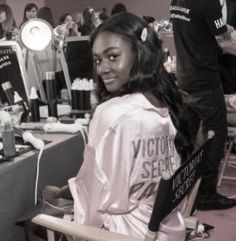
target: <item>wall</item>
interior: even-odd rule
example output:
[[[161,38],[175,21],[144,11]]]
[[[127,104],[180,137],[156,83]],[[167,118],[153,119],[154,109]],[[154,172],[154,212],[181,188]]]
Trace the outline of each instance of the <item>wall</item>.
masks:
[[[31,2],[36,4],[39,8],[45,5],[45,0],[6,0],[5,3],[9,5],[11,8],[13,12],[17,25],[18,26],[20,25],[23,19],[24,8],[26,4]]]
[[[109,15],[110,11],[114,4],[118,2],[124,3],[129,11],[141,16],[145,15],[149,15],[155,17],[159,19],[164,18],[168,18],[169,14],[169,4],[170,0],[78,0],[68,0],[64,1],[52,0],[45,0],[45,4],[50,7],[53,11],[54,15],[55,23],[58,23],[58,19],[62,14],[67,12],[82,11],[82,9],[88,6],[92,7],[96,10],[101,10],[102,7],[106,7]]]
[[[109,15],[110,11],[114,4],[118,2],[124,3],[129,11],[141,16],[145,15],[149,15],[155,17],[159,19],[164,18],[168,18],[169,14],[169,4],[170,0],[64,0],[66,1],[55,0],[1,0],[0,3],[7,3],[12,9],[15,18],[18,26],[22,21],[24,8],[27,3],[32,2],[36,4],[39,8],[46,5],[50,7],[53,11],[55,23],[57,24],[59,18],[62,14],[67,12],[82,11],[82,9],[88,6],[92,7],[96,10],[101,10],[102,7],[106,7]]]
[[[128,10],[128,11],[132,12],[140,16],[147,15],[152,16],[158,19],[167,18],[169,17],[169,7],[171,0],[67,0],[63,1],[55,0],[45,0],[45,4],[51,8],[53,12],[54,16],[54,20],[56,24],[58,24],[58,20],[60,16],[64,13],[69,12],[82,11],[83,8],[90,6],[99,11],[105,6],[108,14],[110,14],[111,8],[118,2],[124,3]],[[172,35],[165,35],[163,46],[168,48],[170,52],[171,56],[176,54]]]
[[[68,12],[82,11],[84,7],[90,6],[99,11],[105,6],[108,14],[110,14],[111,8],[118,2],[124,3],[128,10],[129,11],[134,13],[140,16],[147,15],[152,16],[158,19],[165,18],[169,18],[169,5],[171,0],[63,0],[18,0],[0,0],[1,3],[6,2],[12,9],[18,26],[20,24],[23,18],[23,11],[26,4],[30,2],[34,2],[38,7],[47,6],[51,8],[53,13],[55,24],[58,24],[58,20],[61,15]],[[171,38],[166,40],[163,44],[170,49],[172,55],[175,54],[174,50],[173,39]]]

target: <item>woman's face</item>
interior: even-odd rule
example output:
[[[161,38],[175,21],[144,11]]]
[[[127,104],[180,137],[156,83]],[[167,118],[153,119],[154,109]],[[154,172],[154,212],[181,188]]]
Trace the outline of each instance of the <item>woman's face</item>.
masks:
[[[93,45],[93,55],[97,73],[103,81],[108,92],[115,92],[120,90],[122,86],[129,82],[131,69],[133,64],[134,55],[131,44],[127,41],[122,38],[117,34],[112,33],[108,32],[101,32],[96,38]]]
[[[64,23],[72,22],[73,20],[72,16],[71,15],[67,15],[64,21]]]
[[[6,12],[1,10],[0,11],[0,23],[4,23],[6,21],[7,15],[6,17]]]
[[[37,10],[34,6],[32,9],[26,11],[26,17],[28,20],[34,18],[38,17],[37,16]]]

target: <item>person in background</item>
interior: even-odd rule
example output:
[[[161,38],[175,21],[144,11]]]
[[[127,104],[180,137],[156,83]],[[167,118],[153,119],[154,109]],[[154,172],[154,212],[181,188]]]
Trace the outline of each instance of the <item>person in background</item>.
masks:
[[[101,22],[101,23],[108,19],[108,17],[104,12],[100,12],[102,13],[99,13],[99,18]]]
[[[222,86],[225,94],[227,95],[236,93],[236,68],[235,70],[236,62],[236,56],[230,54],[224,53],[219,47],[220,63],[220,71],[222,82]],[[223,19],[227,25],[228,27],[232,29],[232,31],[235,29],[236,25],[236,1],[234,0],[226,0],[223,2],[223,0],[218,0],[221,2],[221,6],[223,4],[222,11]]]
[[[105,15],[104,14],[103,12],[95,12],[95,21],[94,22],[95,28],[101,24],[101,23],[107,19],[109,18]]]
[[[111,10],[111,15],[112,15],[123,12],[127,12],[126,6],[125,5],[121,3],[118,3],[114,5]]]
[[[28,3],[28,5],[27,3],[24,9],[23,20],[20,26],[21,27],[26,21],[37,17],[38,7],[36,4],[32,3]]]
[[[17,39],[18,35],[19,35],[19,30],[16,25],[15,21],[11,8],[6,4],[0,4],[0,39],[9,40],[13,39]]]
[[[158,32],[158,22],[154,17],[150,16],[143,16],[143,18],[150,26],[151,27],[153,28],[155,32]]]
[[[164,170],[169,170],[172,174],[179,166],[192,152],[192,146],[189,139],[188,129],[183,114],[181,98],[176,85],[170,78],[163,65],[164,55],[161,42],[157,35],[143,19],[130,13],[120,13],[111,17],[96,28],[92,33],[90,37],[94,61],[95,78],[97,85],[96,89],[98,104],[89,126],[88,142],[84,152],[84,162],[76,177],[69,180],[69,186],[74,202],[74,221],[107,229],[120,233],[143,239],[147,229],[161,175]],[[176,210],[164,221],[160,231],[162,238],[167,240],[184,241],[186,230],[180,213]],[[67,187],[51,189],[56,197],[68,196]],[[46,199],[49,188],[42,196]]]
[[[235,69],[236,63],[236,56],[234,55],[228,54],[224,54],[221,50],[220,52],[220,72],[222,81],[222,85],[224,92],[227,111],[227,124],[230,126],[235,127],[236,125],[236,67]],[[222,10],[222,15],[225,16],[224,18],[226,22],[231,28],[235,29],[236,27],[236,1],[234,0],[226,0],[225,5],[226,5]],[[236,150],[236,145],[234,144],[233,149],[234,154]]]
[[[155,18],[151,16],[143,16],[143,18],[152,28],[152,24],[155,22]]]
[[[218,193],[216,187],[220,162],[224,154],[224,146],[227,135],[226,110],[224,95],[221,85],[221,81],[219,71],[218,50],[219,45],[225,53],[236,54],[236,44],[232,39],[231,35],[226,26],[222,18],[221,7],[219,1],[193,0],[172,0],[170,8],[170,14],[173,27],[174,38],[177,55],[177,82],[182,94],[182,97],[189,122],[192,140],[196,142],[196,138],[201,121],[203,125],[204,135],[209,131],[213,131],[214,135],[212,143],[204,170],[202,181],[199,190],[199,201],[197,205],[198,209],[202,210],[223,209],[230,208],[236,205],[236,200],[228,198]]]
[[[94,9],[90,7],[87,7],[83,9],[82,14],[83,18],[83,22],[81,26],[78,29],[78,30],[83,36],[90,35],[90,34],[95,27],[96,26],[96,22]]]
[[[59,25],[66,24],[67,28],[68,28],[68,32],[67,37],[72,36],[79,36],[81,35],[79,31],[78,30],[78,26],[73,20],[72,14],[68,13],[66,13],[62,15],[59,20]]]
[[[50,7],[41,7],[38,11],[38,18],[42,19],[48,22],[51,26],[53,29],[55,26],[55,24],[53,19],[53,15],[52,11]]]
[[[77,11],[76,11],[72,13],[72,18],[73,18],[75,23],[77,24],[78,28],[82,25],[83,21],[82,13]]]
[[[222,50],[220,48],[220,72],[222,80],[222,84],[224,92],[226,95],[235,94],[236,92],[236,68],[235,70],[236,62],[236,56],[229,54],[224,54]],[[226,7],[222,8],[222,15],[225,16],[224,19],[228,25],[232,30],[233,31],[235,29],[236,25],[236,1],[231,0],[227,0],[225,3]]]
[[[106,7],[102,7],[101,12],[105,17],[106,15],[108,19],[107,7],[106,9]]]

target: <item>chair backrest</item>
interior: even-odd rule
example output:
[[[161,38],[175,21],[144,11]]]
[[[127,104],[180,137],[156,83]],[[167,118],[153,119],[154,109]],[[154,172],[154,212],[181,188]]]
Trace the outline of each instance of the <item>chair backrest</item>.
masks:
[[[164,171],[160,182],[155,202],[154,206],[148,227],[151,232],[157,232],[162,221],[167,215],[171,213],[190,192],[198,180],[202,175],[202,171],[204,167],[204,164],[208,154],[209,147],[211,143],[211,139],[208,139],[202,147],[197,150],[189,159],[180,166],[172,176],[167,172]]]

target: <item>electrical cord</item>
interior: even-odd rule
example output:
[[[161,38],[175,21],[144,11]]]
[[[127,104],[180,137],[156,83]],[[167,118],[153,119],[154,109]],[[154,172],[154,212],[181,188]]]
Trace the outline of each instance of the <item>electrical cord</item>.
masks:
[[[22,130],[15,128],[14,128],[17,134],[21,135],[21,136],[24,141],[24,142],[29,143],[37,150],[39,150],[39,153],[37,158],[36,169],[35,187],[34,198],[34,203],[36,206],[37,202],[38,184],[39,176],[40,166],[40,162],[45,145],[43,141],[40,139],[35,137],[31,132],[27,131],[23,132]]]
[[[37,160],[36,174],[35,183],[35,187],[34,200],[35,206],[37,203],[38,185],[39,180],[40,164],[41,159],[44,148],[45,145],[43,141],[39,139],[34,137],[30,132],[24,132],[22,136],[23,138],[26,142],[30,142],[39,152]],[[83,140],[85,146],[87,142],[87,129],[81,125],[81,128],[80,130]]]
[[[39,175],[40,167],[40,162],[44,148],[44,145],[39,151],[38,157],[37,160],[36,175],[35,182],[35,186],[34,201],[35,205],[37,204],[37,200],[38,186]]]
[[[28,142],[32,144],[33,147],[37,150],[39,150],[39,153],[37,158],[36,171],[35,186],[34,199],[34,203],[36,206],[37,202],[38,186],[39,179],[40,165],[40,163],[43,151],[45,146],[44,142],[40,139],[35,137],[31,132],[27,131],[23,132],[22,130],[15,128],[14,128],[19,135],[21,135],[24,141],[24,142]],[[85,146],[87,142],[87,131],[86,127],[77,124],[76,126],[78,127],[79,125],[79,130],[81,133],[83,140]]]

